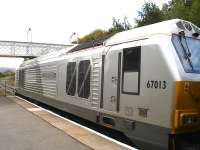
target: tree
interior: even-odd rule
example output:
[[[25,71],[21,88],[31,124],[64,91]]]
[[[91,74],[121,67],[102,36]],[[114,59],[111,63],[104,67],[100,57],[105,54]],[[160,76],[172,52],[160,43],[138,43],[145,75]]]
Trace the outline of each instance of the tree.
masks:
[[[198,26],[200,26],[200,19],[199,15],[200,5],[200,1],[198,0],[192,0],[192,3],[186,4],[184,0],[173,0],[166,4],[164,5],[162,9],[163,13],[165,17],[165,19],[173,19],[177,18],[193,22],[195,24]]]
[[[131,24],[129,23],[127,17],[124,17],[123,22],[122,20],[122,23],[120,19],[113,18],[112,25],[108,30],[97,29],[88,34],[83,37],[79,39],[79,43],[83,43],[92,41],[98,39],[105,38],[103,37],[109,36],[122,31],[128,30],[132,28]]]
[[[166,14],[168,18],[166,19],[170,19],[181,18],[179,19],[189,20],[189,16],[190,10],[189,12],[189,7],[186,6],[183,0],[172,0],[168,5],[168,12],[167,10],[165,16]]]
[[[152,2],[148,2],[144,4],[141,11],[138,11],[138,18],[135,19],[137,25],[135,26],[138,27],[143,26],[159,22],[163,21],[166,18],[163,15],[162,9],[161,11],[158,6]]]
[[[97,29],[95,30],[90,33],[79,39],[79,43],[83,43],[95,40],[95,39],[99,39],[109,35],[110,33],[106,31],[99,29]]]
[[[200,6],[200,1],[198,0],[193,0],[192,5],[190,9],[190,14],[189,18],[190,16],[189,20],[193,22],[193,23],[199,27],[200,27],[200,18],[199,14]]]
[[[143,6],[141,10],[142,11],[138,11],[138,17],[135,19],[136,23],[136,27],[138,27],[147,25],[171,19],[178,18],[190,21],[200,27],[200,19],[199,15],[200,5],[200,1],[198,0],[192,0],[192,2],[190,5],[186,5],[184,0],[172,0],[167,3],[163,4],[163,5],[162,9],[159,9],[159,8],[155,3],[151,2],[146,2]],[[128,21],[127,17],[124,17],[122,21],[119,19],[113,18],[112,22],[112,26],[107,30],[103,30],[99,29],[95,30],[87,35],[79,39],[79,43],[83,43],[102,38],[106,36],[112,35],[116,33],[131,29],[132,27],[131,25]]]
[[[128,20],[126,16],[123,18],[123,22],[120,21],[120,19],[113,18],[112,25],[112,27],[107,31],[112,34],[113,34],[124,31],[129,30],[132,28],[132,27]]]

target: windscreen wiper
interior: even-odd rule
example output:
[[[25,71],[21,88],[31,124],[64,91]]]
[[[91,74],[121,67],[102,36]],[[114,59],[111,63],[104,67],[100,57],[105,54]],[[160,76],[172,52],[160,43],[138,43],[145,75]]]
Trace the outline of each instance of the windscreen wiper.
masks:
[[[190,58],[191,57],[191,53],[187,43],[184,31],[180,31],[182,32],[179,32],[179,37],[180,43],[184,53],[184,57],[188,62],[192,70],[194,70],[194,68],[192,62]],[[186,49],[183,43],[183,40],[181,39],[184,39],[186,47]]]

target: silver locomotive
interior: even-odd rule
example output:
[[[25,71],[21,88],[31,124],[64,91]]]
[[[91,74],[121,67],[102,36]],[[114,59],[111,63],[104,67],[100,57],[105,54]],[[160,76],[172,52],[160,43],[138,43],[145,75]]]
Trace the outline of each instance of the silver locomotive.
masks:
[[[178,19],[174,19],[142,27],[119,33],[104,39],[74,46],[61,52],[53,53],[24,62],[17,71],[16,76],[16,93],[31,98],[76,115],[96,123],[122,132],[130,138],[136,146],[142,149],[155,150],[176,149],[176,137],[187,134],[189,135],[200,130],[200,29],[190,22]]]

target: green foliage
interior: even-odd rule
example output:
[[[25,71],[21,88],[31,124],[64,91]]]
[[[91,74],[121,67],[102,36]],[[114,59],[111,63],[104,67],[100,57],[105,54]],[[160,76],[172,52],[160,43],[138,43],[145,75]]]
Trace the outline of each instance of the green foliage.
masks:
[[[8,76],[10,76],[14,77],[15,76],[15,72],[9,71],[5,71],[7,72],[0,72],[0,78],[4,78]]]
[[[172,0],[167,3],[163,4],[163,5],[162,9],[159,9],[159,8],[155,3],[151,2],[146,2],[141,9],[141,11],[138,11],[138,17],[135,19],[136,23],[136,27],[144,26],[147,25],[171,19],[178,18],[190,21],[194,23],[196,25],[200,27],[200,19],[199,15],[200,5],[200,0],[192,0],[192,4],[190,5],[185,5],[184,0]],[[112,25],[109,29],[104,31],[105,30],[98,29],[79,39],[79,43],[81,43],[88,42],[93,40],[102,38],[106,36],[110,35],[123,31],[128,30],[132,28],[131,24],[128,21],[127,17],[123,17],[125,18],[121,21],[120,19],[113,18],[112,23]]]
[[[172,0],[168,5],[168,13],[167,11],[166,16],[168,16],[168,19],[178,18],[190,21],[194,23],[195,25],[200,26],[200,19],[199,15],[200,5],[200,1],[198,0],[192,0],[192,4],[190,5],[185,5],[184,1],[182,0]]]
[[[183,0],[172,0],[168,5],[168,12],[167,10],[166,15],[167,19],[171,19],[178,18],[186,20],[189,20],[190,7],[186,6]]]
[[[79,39],[79,43],[83,43],[95,40],[95,39],[99,39],[109,35],[110,33],[106,31],[99,29],[96,30],[83,37]]]
[[[177,18],[193,22],[195,25],[200,26],[200,19],[199,15],[200,5],[200,1],[198,0],[192,0],[192,3],[190,4],[185,4],[185,1],[183,0],[172,0],[167,3],[163,4],[163,6],[161,10],[154,3],[150,2],[145,3],[142,8],[141,11],[138,12],[138,18],[134,19],[136,20],[137,27],[138,27],[154,23],[163,21],[164,20],[174,19]]]
[[[199,27],[200,27],[200,12],[199,14],[200,8],[200,1],[198,0],[193,0],[193,1],[192,5],[190,9],[190,13],[189,18],[190,16],[189,20],[193,22],[193,23]]]
[[[127,18],[128,17],[124,17],[123,20],[123,22],[120,21],[120,19],[113,18],[112,27],[107,31],[112,34],[113,34],[124,31],[129,30],[132,28],[132,27]]]
[[[0,72],[0,78],[4,78],[6,75],[4,73]]]
[[[128,21],[127,17],[124,17],[123,21],[121,23],[120,19],[113,18],[112,27],[110,27],[107,31],[105,30],[98,29],[79,39],[79,43],[83,43],[95,40],[96,39],[100,39],[107,36],[112,35],[119,32],[131,29],[132,27],[130,23]]]
[[[147,25],[159,22],[164,20],[166,18],[164,18],[162,10],[160,10],[158,6],[152,2],[148,2],[144,4],[141,10],[142,11],[138,11],[138,18],[135,19],[137,25],[136,26],[138,27]]]

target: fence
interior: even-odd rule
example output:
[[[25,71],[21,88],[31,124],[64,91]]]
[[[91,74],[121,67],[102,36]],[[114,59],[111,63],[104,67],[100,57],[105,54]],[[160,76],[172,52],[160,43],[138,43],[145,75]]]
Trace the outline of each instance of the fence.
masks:
[[[15,86],[14,81],[15,83],[14,78],[15,77],[5,77],[7,78],[0,79],[0,96],[15,95]]]

